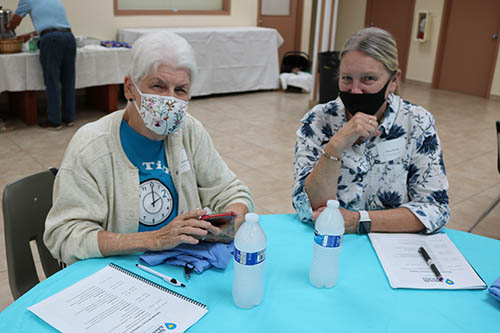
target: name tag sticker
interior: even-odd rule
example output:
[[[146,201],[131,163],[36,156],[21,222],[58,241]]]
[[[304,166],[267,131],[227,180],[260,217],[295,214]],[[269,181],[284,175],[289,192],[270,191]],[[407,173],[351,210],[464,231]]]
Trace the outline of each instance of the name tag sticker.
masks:
[[[399,138],[383,142],[377,145],[379,156],[379,161],[384,162],[394,160],[400,158],[402,155],[405,142],[404,137]]]
[[[183,173],[188,171],[191,169],[190,166],[188,158],[185,150],[183,149],[182,148],[181,155],[181,173]]]

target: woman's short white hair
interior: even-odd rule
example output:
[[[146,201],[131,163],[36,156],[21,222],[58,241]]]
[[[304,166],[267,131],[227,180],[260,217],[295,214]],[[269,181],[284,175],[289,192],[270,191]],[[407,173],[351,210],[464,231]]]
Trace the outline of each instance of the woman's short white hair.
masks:
[[[160,65],[167,65],[177,69],[185,69],[188,73],[192,84],[196,76],[197,70],[195,58],[193,49],[185,39],[174,33],[166,31],[158,31],[160,32],[149,33],[142,36],[133,43],[132,50],[132,61],[128,71],[129,76],[136,82],[138,82],[147,76],[157,71]]]

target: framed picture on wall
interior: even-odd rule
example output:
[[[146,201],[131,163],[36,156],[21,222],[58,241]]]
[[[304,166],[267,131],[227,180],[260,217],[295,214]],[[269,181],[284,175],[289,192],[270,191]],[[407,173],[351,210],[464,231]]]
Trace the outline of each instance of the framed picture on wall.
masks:
[[[161,1],[155,0],[114,0],[114,16],[123,15],[230,15],[230,4],[231,0],[165,0]]]

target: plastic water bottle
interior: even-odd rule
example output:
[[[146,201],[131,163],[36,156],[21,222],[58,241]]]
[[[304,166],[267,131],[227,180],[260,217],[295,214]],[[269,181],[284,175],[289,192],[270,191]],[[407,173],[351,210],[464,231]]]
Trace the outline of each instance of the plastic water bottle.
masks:
[[[264,232],[258,222],[258,215],[253,213],[249,213],[245,215],[245,221],[240,227],[235,235],[234,244],[235,249],[234,254],[234,277],[232,291],[233,300],[238,307],[245,308],[251,308],[259,304],[262,300],[264,287],[263,284],[263,271],[265,262],[266,242],[266,237]]]
[[[336,283],[338,275],[338,259],[341,248],[344,231],[344,221],[339,209],[339,203],[335,200],[328,200],[327,207],[320,215],[316,221],[315,226],[315,231],[313,244],[314,250],[309,277],[311,284],[318,288],[326,287],[331,289]]]

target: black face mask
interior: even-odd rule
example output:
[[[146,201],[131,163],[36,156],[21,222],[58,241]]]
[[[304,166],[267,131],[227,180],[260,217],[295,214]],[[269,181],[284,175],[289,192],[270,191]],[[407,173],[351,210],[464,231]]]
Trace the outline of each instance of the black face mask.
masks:
[[[346,109],[353,115],[358,112],[362,112],[366,114],[373,115],[376,113],[385,101],[385,93],[388,86],[391,80],[390,78],[385,85],[379,92],[370,94],[366,93],[360,94],[354,94],[349,92],[339,91],[339,95]]]

